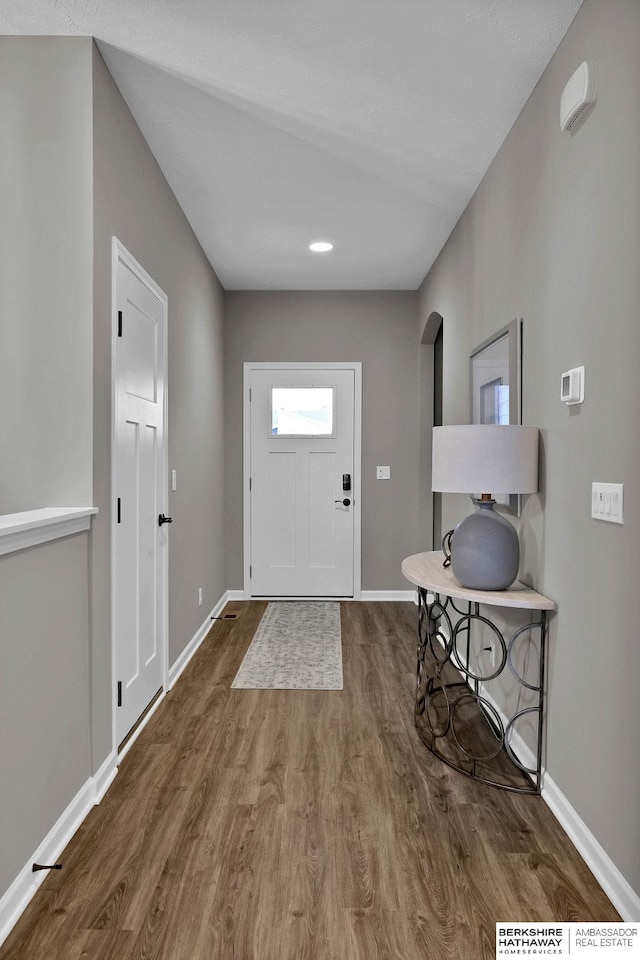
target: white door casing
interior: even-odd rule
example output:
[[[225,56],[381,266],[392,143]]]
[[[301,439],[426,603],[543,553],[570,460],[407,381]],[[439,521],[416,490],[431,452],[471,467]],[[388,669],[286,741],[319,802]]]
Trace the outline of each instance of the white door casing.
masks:
[[[114,748],[118,747],[162,686],[166,688],[167,666],[167,526],[159,527],[159,515],[165,512],[167,501],[166,389],[167,341],[167,297],[119,242],[113,238],[113,408],[112,485],[113,503],[112,542],[112,622],[113,626]]]
[[[244,516],[245,596],[294,597],[360,597],[360,505],[361,363],[244,363]],[[297,389],[322,388],[326,395],[333,390],[334,420],[329,436],[301,436],[280,427],[276,436],[272,433],[271,402],[273,388]],[[351,490],[343,490],[343,474],[350,474]]]

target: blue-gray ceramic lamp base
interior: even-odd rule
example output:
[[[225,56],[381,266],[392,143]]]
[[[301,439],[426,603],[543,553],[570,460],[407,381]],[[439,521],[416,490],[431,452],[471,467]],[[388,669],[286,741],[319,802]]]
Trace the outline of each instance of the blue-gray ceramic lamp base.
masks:
[[[456,527],[451,539],[451,563],[453,574],[463,587],[481,590],[504,590],[516,579],[519,566],[519,543],[516,530],[511,523],[494,510],[494,500],[475,500],[477,510],[467,517]]]

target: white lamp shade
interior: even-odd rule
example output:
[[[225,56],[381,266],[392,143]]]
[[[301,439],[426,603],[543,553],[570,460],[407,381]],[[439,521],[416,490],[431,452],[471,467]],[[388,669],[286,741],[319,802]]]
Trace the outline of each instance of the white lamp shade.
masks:
[[[538,428],[518,425],[486,425],[471,424],[433,427],[432,465],[432,490],[436,492],[510,494],[537,492],[538,487]]]

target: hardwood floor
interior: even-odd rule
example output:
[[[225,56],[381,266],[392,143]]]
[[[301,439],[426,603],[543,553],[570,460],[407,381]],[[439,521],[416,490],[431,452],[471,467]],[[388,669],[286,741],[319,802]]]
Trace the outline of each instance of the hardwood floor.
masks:
[[[130,751],[102,804],[92,811],[62,856],[63,869],[50,874],[0,952],[0,960],[156,960],[494,960],[496,921],[615,920],[619,917],[541,799],[517,796],[472,782],[429,755],[413,728],[415,606],[408,603],[349,603],[341,605],[345,688],[340,692],[230,690],[230,685],[266,606],[261,601],[229,605],[239,619],[217,622],[193,660]]]

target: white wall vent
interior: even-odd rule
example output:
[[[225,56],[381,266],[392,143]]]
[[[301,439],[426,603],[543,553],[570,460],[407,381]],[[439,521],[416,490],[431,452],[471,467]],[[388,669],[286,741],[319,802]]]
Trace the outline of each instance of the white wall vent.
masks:
[[[584,61],[577,69],[568,82],[561,96],[560,118],[561,131],[572,131],[580,120],[584,118],[595,101],[595,71],[592,63]]]

